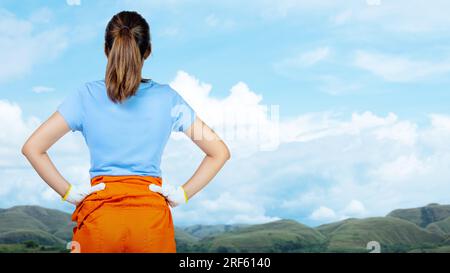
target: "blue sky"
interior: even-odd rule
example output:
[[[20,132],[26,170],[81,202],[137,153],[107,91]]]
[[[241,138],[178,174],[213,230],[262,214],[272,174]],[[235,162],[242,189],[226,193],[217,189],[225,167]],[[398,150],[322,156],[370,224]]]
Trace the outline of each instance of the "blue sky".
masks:
[[[83,82],[102,78],[106,64],[103,48],[104,29],[111,16],[122,10],[137,10],[150,22],[154,54],[146,63],[143,74],[157,81],[172,83],[213,127],[219,125],[217,108],[234,106],[241,110],[257,106],[279,105],[279,144],[274,150],[266,151],[250,146],[256,141],[229,139],[233,159],[215,181],[189,205],[174,212],[177,223],[263,222],[280,218],[292,218],[313,225],[348,217],[363,217],[383,214],[398,207],[424,205],[428,202],[450,202],[447,192],[450,175],[444,166],[450,165],[450,153],[445,142],[449,134],[450,17],[444,11],[450,8],[449,1],[364,0],[342,1],[267,0],[229,1],[129,1],[125,0],[93,1],[30,1],[0,0],[0,57],[3,61],[0,70],[0,128],[6,132],[0,139],[4,148],[0,155],[0,178],[8,181],[0,192],[0,206],[33,203],[69,210],[69,206],[59,203],[47,189],[39,186],[40,196],[29,197],[31,191],[24,189],[42,183],[16,151],[29,132],[54,111],[63,98]],[[53,154],[63,173],[81,182],[85,177],[88,159],[79,135],[67,136]],[[181,162],[185,155],[200,160],[202,155],[189,143],[175,137],[168,147],[163,169],[170,179],[180,183],[195,169],[195,162]]]

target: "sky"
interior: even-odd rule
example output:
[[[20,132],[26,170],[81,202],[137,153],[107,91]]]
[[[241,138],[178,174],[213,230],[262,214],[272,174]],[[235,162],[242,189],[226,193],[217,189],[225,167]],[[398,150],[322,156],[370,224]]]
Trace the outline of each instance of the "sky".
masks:
[[[0,0],[0,207],[31,204],[71,211],[74,207],[62,201],[39,177],[20,153],[21,146],[34,129],[54,112],[63,98],[83,83],[103,78],[106,65],[103,49],[104,29],[111,16],[122,10],[136,10],[150,23],[153,51],[143,70],[143,75],[161,83],[169,83],[193,106],[200,118],[216,130],[230,147],[232,158],[212,182],[186,205],[173,209],[175,225],[208,224],[259,223],[288,218],[313,226],[350,217],[382,216],[394,209],[421,206],[431,203],[450,203],[450,112],[449,108],[450,38],[450,2],[443,0],[424,1],[416,0],[278,0],[216,1],[182,0],[82,0],[24,1]],[[74,184],[85,186],[89,183],[89,154],[80,133],[69,133],[48,152],[63,175]],[[192,175],[203,156],[200,150],[182,135],[174,133],[166,148],[162,163],[163,179],[180,186]]]

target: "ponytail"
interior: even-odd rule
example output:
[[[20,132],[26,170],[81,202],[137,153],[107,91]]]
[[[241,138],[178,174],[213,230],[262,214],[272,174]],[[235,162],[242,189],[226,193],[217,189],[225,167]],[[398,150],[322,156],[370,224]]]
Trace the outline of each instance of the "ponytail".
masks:
[[[114,103],[121,103],[130,97],[136,94],[142,79],[141,73],[143,65],[145,52],[150,47],[149,38],[145,44],[145,33],[148,33],[148,24],[145,32],[146,21],[136,13],[140,17],[135,20],[142,19],[145,23],[144,28],[140,25],[129,26],[124,23],[119,13],[118,15],[114,16],[107,28],[105,49],[108,59],[105,78],[105,82],[108,96]],[[108,36],[109,38],[109,48],[108,45]],[[119,22],[113,22],[114,19]],[[124,13],[131,13],[129,12],[121,12]]]

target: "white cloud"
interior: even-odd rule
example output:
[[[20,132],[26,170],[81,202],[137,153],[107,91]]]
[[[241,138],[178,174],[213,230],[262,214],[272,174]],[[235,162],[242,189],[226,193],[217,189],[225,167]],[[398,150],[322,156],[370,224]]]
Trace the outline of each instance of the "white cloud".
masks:
[[[299,63],[303,63],[303,64],[308,66],[313,65],[325,59],[329,56],[330,50],[328,47],[321,47],[309,52],[306,52],[301,55],[300,54],[299,60],[298,58]]]
[[[409,121],[401,121],[403,122],[398,122],[390,126],[383,127],[375,131],[375,134],[378,140],[392,140],[397,141],[403,144],[410,145],[415,145],[418,136],[417,133],[417,125]]]
[[[448,153],[450,150],[450,145],[448,145],[448,141],[450,138],[450,116],[446,115],[433,113],[428,116],[431,122],[431,126],[426,130],[420,133],[420,138],[424,144],[426,148],[438,151],[442,153]]]
[[[243,199],[231,192],[222,192],[217,198],[203,199],[197,200],[195,206],[203,209],[186,209],[183,211],[174,211],[175,217],[177,217],[177,221],[196,223],[194,222],[202,222],[208,224],[213,224],[222,223],[226,224],[241,223],[249,223],[253,224],[262,223],[278,220],[281,218],[266,216],[263,204],[256,203],[254,198]],[[205,215],[210,215],[209,219],[205,219]]]
[[[295,56],[287,58],[275,63],[274,66],[275,70],[283,74],[285,71],[296,70],[312,66],[317,64],[325,60],[329,57],[331,51],[329,47],[320,47],[313,50],[299,53]]]
[[[0,207],[6,207],[21,204],[38,204],[42,206],[46,206],[62,208],[67,207],[56,198],[57,194],[51,192],[48,187],[34,171],[21,153],[21,148],[25,141],[34,130],[43,122],[37,118],[32,116],[27,118],[23,116],[22,109],[18,104],[3,100],[0,100],[0,180],[2,184],[0,192]],[[51,148],[49,152],[55,164],[62,172],[65,177],[77,185],[88,185],[88,167],[85,162],[89,162],[89,156],[82,140],[79,135],[69,134]]]
[[[433,126],[435,130],[439,130],[441,131],[450,133],[450,117],[446,115],[438,114],[430,114],[431,121],[431,125]]]
[[[283,201],[284,207],[292,213],[305,213],[304,208],[321,205],[326,200],[327,206],[335,211],[338,218],[352,215],[345,209],[341,210],[349,200],[362,200],[365,205],[365,215],[382,215],[397,207],[419,206],[431,202],[449,203],[450,199],[445,194],[450,188],[447,181],[450,177],[450,173],[446,167],[450,161],[450,150],[447,143],[450,136],[450,131],[445,129],[449,123],[449,117],[444,115],[430,115],[430,126],[419,126],[410,121],[400,120],[393,114],[383,119],[372,114],[354,115],[350,124],[338,117],[325,114],[326,118],[317,118],[322,115],[318,113],[304,118],[298,118],[297,125],[304,134],[296,137],[289,138],[290,142],[286,145],[297,152],[296,158],[292,155],[283,159],[277,156],[278,161],[290,162],[298,167],[297,172],[290,168],[283,167],[287,172],[276,172],[280,178],[297,177],[295,186],[291,183],[292,189],[301,188]],[[333,130],[321,130],[315,129],[328,126],[337,128]],[[307,183],[308,180],[327,181],[322,183],[316,182]],[[294,145],[295,141],[300,141],[305,145]],[[362,126],[363,120],[367,121],[367,126]],[[403,132],[395,131],[405,129]],[[296,127],[291,124],[290,128]]]
[[[180,34],[180,30],[178,27],[170,26],[169,26],[162,29],[158,32],[159,35],[163,37],[178,37]]]
[[[334,16],[332,16],[331,21],[336,25],[340,25],[345,23],[350,20],[353,14],[353,11],[351,10],[345,10],[341,12]]]
[[[338,95],[354,93],[360,91],[363,87],[363,85],[353,78],[350,80],[346,79],[342,79],[336,76],[332,75],[321,75],[323,76],[318,76],[318,80],[322,82],[322,86],[320,87],[321,91],[331,95]]]
[[[261,15],[265,18],[271,19],[284,18],[290,16],[294,16],[300,13],[308,13],[314,11],[319,11],[323,10],[332,9],[336,7],[344,6],[348,6],[348,1],[334,0],[336,1],[321,0],[317,1],[299,0],[281,0],[277,1],[265,0],[258,0],[256,1],[252,1],[253,4],[258,7],[261,11]]]
[[[310,216],[311,219],[318,221],[332,221],[336,220],[336,213],[330,208],[323,206],[322,206],[317,209],[313,211],[313,212]]]
[[[419,0],[398,0],[396,1],[381,1],[381,4],[373,6],[369,5],[362,9],[356,6],[352,7],[355,11],[353,18],[356,22],[363,23],[372,23],[380,28],[387,29],[398,32],[429,33],[433,32],[438,33],[447,30],[450,20],[445,11],[450,7],[450,3],[445,0],[435,0],[432,4],[430,3]]]
[[[286,121],[281,124],[281,141],[286,142],[293,142],[297,141],[304,142],[326,137],[344,135],[358,135],[363,131],[369,131],[385,138],[395,139],[398,138],[396,131],[385,129],[397,124],[398,117],[394,113],[390,113],[385,117],[380,117],[368,111],[361,113],[352,113],[350,121],[343,121],[339,120],[335,113],[330,112],[318,113],[310,113],[299,116],[295,119]],[[403,136],[403,138],[408,138],[408,136]]]
[[[427,168],[426,164],[419,159],[414,155],[402,155],[390,162],[383,163],[378,168],[374,170],[374,175],[378,178],[389,181],[407,181],[414,176],[423,174],[427,172]]]
[[[0,100],[0,167],[5,168],[24,167],[23,161],[21,164],[21,156],[19,153],[21,145],[25,140],[25,136],[30,132],[30,128],[38,124],[38,120],[32,117],[26,120],[23,119],[22,114],[22,109],[16,104],[8,101]]]
[[[244,156],[255,151],[263,149],[267,150],[276,148],[279,143],[278,128],[278,119],[276,106],[266,105],[262,104],[262,96],[250,90],[248,86],[243,82],[239,82],[231,88],[228,96],[222,99],[218,99],[209,95],[213,87],[209,84],[200,82],[199,80],[183,71],[178,71],[176,78],[169,84],[176,90],[193,106],[199,116],[221,136],[224,140],[232,140],[231,149],[238,151],[237,155]]]
[[[32,68],[37,64],[50,61],[61,53],[67,46],[66,28],[56,28],[48,30],[35,30],[32,22],[18,18],[13,14],[5,10],[0,10],[0,58],[4,64],[9,64],[0,66],[0,82],[16,78],[30,72]]]
[[[365,207],[361,201],[353,199],[343,209],[336,212],[335,210],[325,206],[321,206],[313,211],[309,217],[310,218],[315,221],[322,222],[328,222],[340,220],[352,217],[361,217],[365,215],[366,211]]]
[[[349,215],[351,217],[363,216],[366,212],[366,211],[365,207],[361,201],[357,200],[353,199],[355,200],[351,200],[349,204],[344,208],[343,212],[345,215]]]
[[[54,88],[45,86],[34,86],[32,89],[33,92],[36,93],[44,93],[53,92],[54,90]]]
[[[67,5],[72,6],[77,6],[81,5],[81,0],[66,0]]]
[[[33,12],[31,16],[30,17],[30,21],[34,23],[49,23],[53,16],[53,11],[46,7],[43,8],[41,8]]]
[[[379,30],[386,30],[398,32],[431,33],[441,33],[449,28],[450,19],[447,12],[450,7],[450,2],[445,0],[435,0],[431,3],[426,1],[418,0],[402,0],[390,1],[368,0],[319,0],[315,1],[301,0],[282,0],[278,1],[264,0],[252,1],[252,8],[259,8],[264,18],[272,19],[301,18],[312,14],[317,16],[335,14],[331,16],[331,22],[338,25],[349,24],[373,27]]]
[[[378,53],[371,53],[363,51],[357,51],[354,64],[360,68],[368,71],[382,78],[387,81],[394,82],[413,82],[422,80],[434,76],[450,73],[450,61],[440,61],[435,63],[427,61],[418,61],[395,55],[389,55]]]
[[[219,18],[216,14],[212,13],[205,18],[205,22],[207,25],[208,26],[212,28],[219,28],[228,29],[233,28],[236,24],[234,20],[229,19],[225,19]]]

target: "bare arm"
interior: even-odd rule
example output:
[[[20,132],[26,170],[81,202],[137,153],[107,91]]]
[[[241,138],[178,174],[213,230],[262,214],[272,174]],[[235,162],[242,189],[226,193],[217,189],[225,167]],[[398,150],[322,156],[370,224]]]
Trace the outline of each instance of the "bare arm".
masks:
[[[70,131],[70,129],[64,119],[59,112],[56,112],[50,116],[48,120],[43,123],[29,138],[22,147],[22,152],[43,180],[60,195],[63,196],[67,191],[70,185],[61,175],[47,154],[47,150],[63,136]]]
[[[230,158],[230,154],[229,150],[225,144],[213,130],[205,124],[202,120],[197,117],[193,124],[184,132],[206,155],[192,177],[182,186],[189,199],[193,196],[209,183],[212,179],[220,170],[228,159]]]
[[[39,127],[30,137],[22,147],[22,152],[43,180],[60,195],[63,196],[69,188],[69,184],[59,172],[47,154],[48,149],[70,130],[67,124],[61,115],[56,111],[52,116]],[[212,129],[207,126],[202,120],[197,117],[194,123],[184,132],[206,155],[194,174],[183,186],[189,199],[193,196],[210,182],[230,157],[228,148]]]

